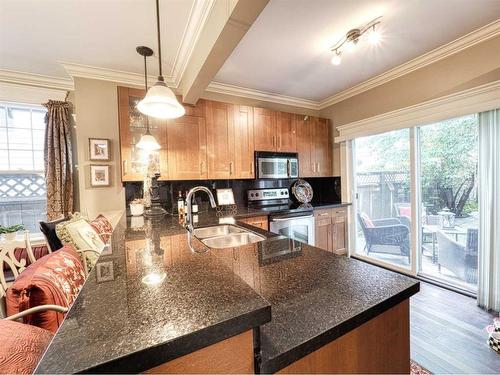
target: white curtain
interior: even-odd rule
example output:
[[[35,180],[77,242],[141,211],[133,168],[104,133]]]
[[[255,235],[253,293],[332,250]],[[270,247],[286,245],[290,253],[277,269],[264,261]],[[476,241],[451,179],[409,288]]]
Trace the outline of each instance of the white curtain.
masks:
[[[479,209],[480,213],[479,228],[479,268],[478,305],[485,308],[500,311],[500,109],[479,113]]]

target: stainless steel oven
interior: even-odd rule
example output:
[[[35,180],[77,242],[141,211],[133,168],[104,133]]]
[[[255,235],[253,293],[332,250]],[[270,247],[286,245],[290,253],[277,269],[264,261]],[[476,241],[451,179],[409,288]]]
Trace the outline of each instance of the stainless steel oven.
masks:
[[[257,178],[264,179],[277,179],[298,178],[298,154],[294,153],[283,153],[261,152],[256,152]]]
[[[315,219],[312,211],[306,212],[289,214],[273,215],[270,216],[270,231],[274,233],[283,235],[301,242],[311,245],[315,245],[315,240],[314,236],[315,232]]]

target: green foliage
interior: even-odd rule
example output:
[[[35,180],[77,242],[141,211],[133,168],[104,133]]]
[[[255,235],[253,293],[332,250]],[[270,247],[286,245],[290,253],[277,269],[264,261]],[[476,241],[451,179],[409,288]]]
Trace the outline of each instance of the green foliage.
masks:
[[[1,226],[0,224],[0,234],[11,233],[17,232],[24,229],[24,226],[21,224],[16,224],[18,225],[7,226],[9,227]]]
[[[478,124],[477,115],[470,115],[420,127],[420,164],[423,201],[429,212],[435,214],[443,208],[447,207],[459,217],[477,209],[477,199],[474,194],[477,185],[478,135]],[[404,129],[373,136],[365,137],[356,140],[356,169],[358,173],[389,172],[402,172],[410,174],[410,153],[409,130]],[[400,185],[406,191],[409,187],[409,181]]]

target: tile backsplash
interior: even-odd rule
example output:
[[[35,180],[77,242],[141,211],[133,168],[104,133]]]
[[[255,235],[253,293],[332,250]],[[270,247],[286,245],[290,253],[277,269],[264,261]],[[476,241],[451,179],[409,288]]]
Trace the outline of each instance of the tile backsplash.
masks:
[[[170,213],[176,213],[178,191],[181,191],[183,195],[194,186],[205,186],[213,190],[221,188],[232,188],[237,206],[246,206],[247,202],[247,190],[252,189],[282,187],[290,188],[297,179],[279,179],[275,180],[263,179],[246,179],[244,180],[213,180],[171,181],[160,181],[160,196],[161,202],[165,209]],[[340,187],[340,177],[329,177],[327,178],[305,178],[312,186],[314,193],[313,201],[318,202],[341,202]],[[125,187],[127,207],[129,202],[134,199],[142,197],[142,182],[124,182]],[[205,193],[198,193],[195,198],[202,204],[209,201]]]

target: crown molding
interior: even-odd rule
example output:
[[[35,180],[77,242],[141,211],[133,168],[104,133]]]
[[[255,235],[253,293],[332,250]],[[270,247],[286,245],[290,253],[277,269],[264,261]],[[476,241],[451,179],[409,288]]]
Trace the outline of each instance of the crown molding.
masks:
[[[144,77],[142,74],[124,71],[105,68],[73,63],[67,62],[59,61],[69,75],[74,78],[75,77],[100,80],[109,81],[127,85],[140,86],[144,86]],[[171,77],[165,77],[165,83],[169,86],[173,86],[173,81]],[[156,82],[157,78],[156,76],[148,76],[148,82],[152,83]]]
[[[205,91],[223,94],[270,102],[297,107],[300,107],[315,110],[319,110],[319,102],[311,100],[288,96],[252,89],[242,87],[218,82],[211,82],[206,89]]]
[[[341,142],[357,138],[420,125],[433,123],[447,119],[490,110],[500,107],[500,79],[480,86],[465,90],[442,97],[434,99],[357,121],[337,127],[340,136],[335,138],[335,142]]]
[[[70,91],[74,90],[74,85],[71,79],[62,78],[31,73],[20,72],[16,71],[0,69],[0,82],[2,82],[21,85],[38,87],[51,89],[65,91]]]
[[[177,88],[180,82],[191,56],[197,42],[205,24],[215,4],[215,0],[196,0],[191,9],[187,24],[182,37],[171,71],[170,75],[173,81],[173,85]]]
[[[340,92],[320,101],[319,106],[321,110],[332,105],[371,89],[407,74],[457,53],[494,37],[500,35],[500,19],[495,21],[469,33],[453,41],[443,45],[414,59],[400,65],[381,74]]]

